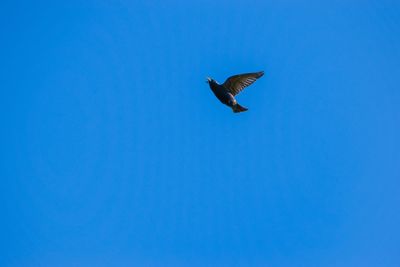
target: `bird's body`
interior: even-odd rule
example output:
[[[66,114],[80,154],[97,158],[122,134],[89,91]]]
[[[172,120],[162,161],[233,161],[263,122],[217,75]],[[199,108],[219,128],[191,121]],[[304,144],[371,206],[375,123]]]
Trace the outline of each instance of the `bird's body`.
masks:
[[[240,112],[247,111],[248,109],[239,105],[236,100],[235,96],[246,87],[253,83],[256,80],[261,77],[265,73],[261,71],[262,72],[250,73],[235,75],[230,77],[222,84],[220,84],[214,80],[210,78],[207,80],[211,89],[217,98],[222,103],[232,108],[233,112],[237,113]]]
[[[213,92],[217,98],[219,100],[224,104],[230,106],[236,101],[233,95],[225,88],[221,85],[215,82],[210,82],[210,87]]]

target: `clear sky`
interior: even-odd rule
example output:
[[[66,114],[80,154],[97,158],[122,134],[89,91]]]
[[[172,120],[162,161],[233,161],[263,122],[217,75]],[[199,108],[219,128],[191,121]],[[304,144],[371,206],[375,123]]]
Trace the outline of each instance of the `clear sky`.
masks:
[[[0,8],[1,54],[0,212],[0,267],[101,266],[272,266],[276,267],[305,266],[400,266],[400,5],[398,1],[218,1],[95,1],[3,1]],[[239,103],[249,108],[248,112],[235,114],[215,98],[205,81],[207,75],[222,83],[229,75],[264,70],[266,75],[238,96]]]

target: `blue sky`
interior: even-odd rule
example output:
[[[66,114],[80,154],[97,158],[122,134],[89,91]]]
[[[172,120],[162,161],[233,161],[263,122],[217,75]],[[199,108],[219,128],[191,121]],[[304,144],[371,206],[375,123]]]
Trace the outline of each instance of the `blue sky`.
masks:
[[[186,1],[71,1],[64,3],[23,1],[2,3],[0,13],[2,70],[0,75],[1,93],[1,175],[0,266],[7,266],[294,266],[400,266],[400,229],[400,108],[400,6],[398,1],[364,1],[204,1],[197,3]],[[215,98],[205,82],[206,75],[222,82],[231,74],[265,70],[265,76],[238,96],[238,102],[249,108],[248,112],[235,114]]]

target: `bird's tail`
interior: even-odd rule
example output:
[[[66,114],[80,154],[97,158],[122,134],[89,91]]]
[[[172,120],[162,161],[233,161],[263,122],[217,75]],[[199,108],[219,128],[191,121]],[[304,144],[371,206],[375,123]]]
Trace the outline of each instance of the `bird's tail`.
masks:
[[[248,109],[238,104],[236,104],[232,106],[232,109],[234,113],[237,113],[247,111]]]

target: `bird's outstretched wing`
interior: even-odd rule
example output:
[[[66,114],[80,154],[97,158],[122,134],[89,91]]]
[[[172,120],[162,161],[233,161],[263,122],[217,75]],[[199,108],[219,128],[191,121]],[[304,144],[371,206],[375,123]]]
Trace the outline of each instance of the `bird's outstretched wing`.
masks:
[[[256,81],[259,78],[264,75],[264,71],[259,71],[261,72],[249,73],[241,74],[232,76],[227,79],[222,85],[234,95],[234,96],[238,94],[246,87],[250,85]]]

